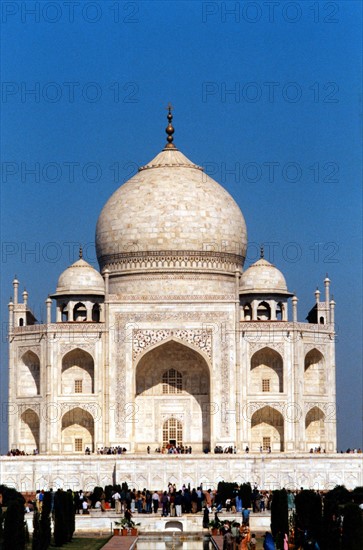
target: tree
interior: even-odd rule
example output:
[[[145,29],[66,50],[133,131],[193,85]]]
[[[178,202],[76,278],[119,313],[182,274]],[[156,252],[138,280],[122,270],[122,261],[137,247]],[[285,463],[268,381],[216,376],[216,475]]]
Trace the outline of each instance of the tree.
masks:
[[[296,507],[295,525],[296,541],[297,542],[303,545],[305,536],[304,533],[307,533],[308,538],[319,541],[321,536],[322,512],[322,504],[320,495],[312,490],[304,490],[296,495],[295,503]]]
[[[324,509],[322,521],[322,528],[321,545],[323,550],[330,550],[333,548],[339,548],[341,537],[341,518],[343,515],[343,509],[345,504],[351,501],[352,497],[350,492],[343,486],[337,486],[327,493],[324,498]]]
[[[288,504],[287,493],[285,489],[273,491],[271,506],[271,531],[274,538],[277,539],[278,548],[283,548],[283,537],[285,533],[288,534],[289,532],[288,517]]]
[[[245,483],[241,485],[240,490],[240,496],[242,500],[242,504],[244,508],[250,508],[251,506],[251,499],[252,489],[250,483]]]
[[[23,496],[14,489],[1,485],[0,488],[0,493],[2,501],[2,506],[6,507],[6,512],[2,512],[1,517],[1,524],[2,550],[12,550],[15,548],[18,550],[22,550],[25,548],[26,538],[25,524],[24,520],[25,508],[25,500]]]
[[[346,550],[361,550],[362,546],[363,536],[363,523],[362,512],[358,505],[353,503],[347,503],[344,507],[343,534],[342,540],[343,542],[343,548]]]
[[[75,528],[75,514],[73,502],[73,496],[71,490],[64,492],[60,489],[55,493],[54,500],[54,541],[56,546],[61,546],[71,541],[72,539]]]
[[[51,493],[47,491],[44,495],[41,512],[34,510],[33,519],[33,525],[34,529],[33,531],[32,550],[46,550],[50,546],[51,540],[51,523],[50,519],[51,507]]]

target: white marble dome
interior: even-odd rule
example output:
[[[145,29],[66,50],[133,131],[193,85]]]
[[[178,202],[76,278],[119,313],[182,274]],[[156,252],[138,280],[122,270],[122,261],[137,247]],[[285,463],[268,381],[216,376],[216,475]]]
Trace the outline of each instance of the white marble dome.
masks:
[[[104,280],[100,273],[84,260],[80,258],[63,272],[59,277],[56,290],[56,296],[65,295],[104,295]]]
[[[288,291],[286,281],[282,273],[272,264],[265,259],[261,258],[247,269],[242,275],[240,281],[240,294],[282,294],[293,295]]]
[[[194,255],[196,259],[193,264],[197,271],[202,259],[204,267],[210,265],[214,255],[220,262],[220,256],[224,255],[224,265],[229,262],[229,271],[242,266],[245,256],[247,241],[246,225],[240,208],[227,191],[175,148],[166,148],[149,163],[141,168],[137,174],[115,191],[104,207],[99,217],[96,230],[96,247],[98,260],[101,269],[106,267],[115,273],[123,261],[123,270],[127,269],[125,257],[143,258],[143,267],[147,268],[152,260],[162,256],[166,268],[172,264],[173,268],[185,266]]]

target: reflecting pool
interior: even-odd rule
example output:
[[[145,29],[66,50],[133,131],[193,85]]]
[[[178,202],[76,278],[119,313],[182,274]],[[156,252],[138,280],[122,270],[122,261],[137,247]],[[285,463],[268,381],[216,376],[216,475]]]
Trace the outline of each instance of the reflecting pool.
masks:
[[[140,535],[134,548],[138,550],[210,550],[212,547],[209,536],[197,535],[190,536],[181,534],[182,533],[170,533],[162,535],[156,535],[152,534],[148,535]]]

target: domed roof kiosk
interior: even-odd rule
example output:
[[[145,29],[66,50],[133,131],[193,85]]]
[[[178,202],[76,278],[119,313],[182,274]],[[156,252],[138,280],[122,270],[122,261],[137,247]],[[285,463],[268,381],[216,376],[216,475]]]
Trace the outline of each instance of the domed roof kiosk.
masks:
[[[83,258],[82,248],[80,248],[79,259],[66,269],[59,277],[55,293],[51,297],[57,299],[57,322],[101,322],[103,315],[103,306],[105,291],[104,281],[102,275],[88,263]]]
[[[282,273],[272,264],[264,258],[263,248],[261,248],[261,258],[247,269],[241,276],[239,289],[240,301],[242,308],[242,320],[247,321],[270,321],[287,320],[287,299],[294,294],[288,291],[286,281]]]

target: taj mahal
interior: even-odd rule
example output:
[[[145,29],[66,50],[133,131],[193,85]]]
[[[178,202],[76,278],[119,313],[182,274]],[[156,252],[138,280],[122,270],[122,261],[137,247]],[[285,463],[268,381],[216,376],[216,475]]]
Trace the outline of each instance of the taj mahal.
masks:
[[[28,292],[19,293],[19,280],[13,280],[13,297],[9,305],[9,448],[20,448],[31,456],[0,458],[1,481],[18,487],[69,486],[75,489],[125,480],[138,486],[161,487],[169,481],[214,484],[221,480],[254,481],[270,489],[280,486],[330,488],[341,482],[349,488],[363,484],[361,456],[338,455],[336,442],[335,307],[327,275],[321,292],[312,290],[312,310],[300,313],[307,321],[298,321],[298,296],[290,291],[282,272],[262,255],[253,265],[245,266],[247,231],[242,211],[229,193],[182,153],[173,142],[172,112],[169,108],[166,146],[113,194],[102,209],[96,227],[96,246],[99,271],[81,257],[60,274],[56,288],[46,289],[46,322],[40,325],[28,305]],[[192,447],[192,454],[168,455],[154,450],[175,447]],[[100,455],[97,451],[110,446],[127,449],[122,455]],[[215,447],[233,448],[233,454],[214,454]]]

